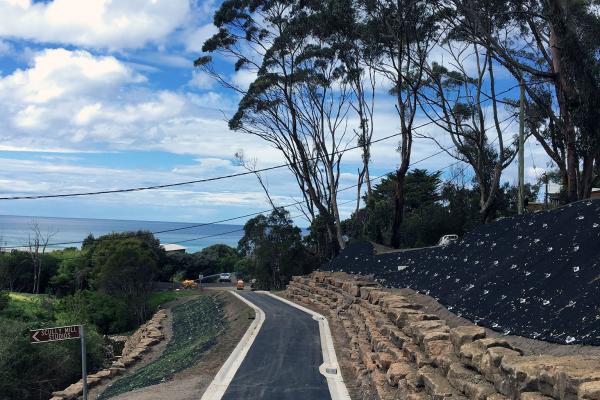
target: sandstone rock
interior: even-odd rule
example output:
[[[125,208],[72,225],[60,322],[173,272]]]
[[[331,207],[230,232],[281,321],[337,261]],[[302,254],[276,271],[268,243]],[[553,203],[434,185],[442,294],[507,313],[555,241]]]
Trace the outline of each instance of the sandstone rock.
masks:
[[[508,400],[507,397],[504,396],[498,393],[494,393],[486,397],[486,400]]]
[[[420,332],[417,335],[417,341],[425,346],[429,341],[445,340],[449,341],[450,337],[448,330],[444,329],[445,330],[436,330]]]
[[[551,397],[545,396],[542,393],[538,392],[524,392],[520,394],[520,400],[555,400]]]
[[[388,353],[384,352],[377,352],[376,362],[379,368],[385,371],[387,371],[391,364],[397,359]]]
[[[505,348],[516,351],[506,340],[494,338],[485,338],[466,343],[460,347],[459,354],[461,361],[470,366],[480,371],[481,362],[484,355],[491,348],[499,348],[497,347]]]
[[[398,347],[401,348],[403,347],[404,343],[411,340],[409,336],[408,336],[398,329],[396,328],[397,329],[390,330],[388,333],[388,337],[391,342]]]
[[[421,343],[422,340],[419,340],[419,336],[422,339],[425,334],[432,331],[447,331],[448,327],[443,320],[439,320],[439,318],[430,318],[429,314],[421,313],[422,314],[408,315],[407,318],[415,320],[404,325],[403,330],[405,333],[414,338],[417,343]]]
[[[403,379],[408,375],[416,373],[416,369],[407,362],[397,362],[392,364],[391,364],[387,371],[386,376],[387,382],[392,386],[398,386],[398,382]]]
[[[460,363],[453,363],[448,369],[447,378],[454,388],[464,393],[470,400],[485,400],[490,396],[496,393],[494,387],[475,371],[466,368]]]
[[[522,354],[514,350],[502,347],[494,347],[487,350],[483,356],[479,364],[479,370],[485,378],[493,382],[493,378],[499,374],[500,374],[500,368],[501,362],[504,357],[518,357]]]
[[[486,333],[484,328],[476,326],[469,325],[467,326],[462,326],[454,328],[450,330],[450,338],[453,344],[456,351],[458,352],[462,345],[471,342],[475,340],[482,339],[486,337]]]
[[[414,363],[415,363],[418,368],[431,364],[431,360],[421,351],[419,346],[411,342],[406,342],[403,347],[403,352],[406,357]]]
[[[111,376],[111,374],[110,370],[106,369],[108,370],[101,370],[93,374],[89,375],[88,376],[88,381],[91,377],[92,379],[95,378],[102,379],[107,378]]]
[[[125,368],[114,367],[110,367],[109,370],[111,374],[112,377],[117,376],[125,372],[126,371]]]
[[[554,357],[548,356],[530,356],[528,357],[503,357],[500,366],[501,372],[494,378],[494,384],[499,392],[509,397],[518,397],[519,393],[524,392],[534,392],[539,390],[540,376],[540,372],[544,364],[553,362]]]
[[[579,399],[586,400],[600,400],[600,381],[593,381],[591,382],[586,382],[581,384],[578,389],[577,395]]]
[[[433,359],[442,355],[447,355],[454,354],[452,344],[449,340],[445,340],[441,339],[442,340],[434,340],[426,342],[424,346],[424,349],[427,356]]]
[[[376,288],[374,288],[374,290],[369,291],[369,302],[372,304],[379,304],[379,300],[384,297],[387,293],[383,291]]]
[[[447,379],[443,376],[434,368],[427,366],[418,370],[418,375],[422,382],[425,388],[425,391],[435,400],[442,400],[461,396],[459,392],[449,383]]]
[[[370,290],[375,290],[378,288],[366,286],[360,288],[360,298],[364,300],[367,300],[369,297],[369,293],[372,291]]]
[[[60,396],[56,396],[52,395],[54,396],[49,400],[64,400],[64,397]]]
[[[406,396],[406,400],[429,400],[429,396],[426,393],[422,392],[419,392],[415,393],[410,393]]]

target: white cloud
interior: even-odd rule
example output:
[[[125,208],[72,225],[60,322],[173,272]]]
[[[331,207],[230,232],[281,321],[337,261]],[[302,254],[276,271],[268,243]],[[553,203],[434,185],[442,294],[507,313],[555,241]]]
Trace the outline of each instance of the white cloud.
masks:
[[[189,33],[185,39],[185,46],[187,51],[193,53],[197,53],[201,52],[204,42],[216,33],[219,30],[212,23],[208,23],[196,29]]]
[[[250,84],[256,80],[256,72],[247,70],[238,70],[231,78],[231,82],[238,87],[244,90],[248,88]]]
[[[145,79],[111,56],[96,57],[84,50],[72,51],[61,49],[48,49],[36,55],[30,68],[25,70],[18,69],[11,74],[0,79],[0,98],[7,99],[17,99],[30,104],[42,104],[61,97],[81,95],[91,91],[99,91],[108,90],[124,83],[139,83]]]
[[[121,1],[99,0],[56,0],[48,2],[33,2],[29,0],[5,0],[0,3],[0,37],[19,38],[44,43],[61,43],[100,48],[109,48],[113,49],[142,47],[151,42],[158,42],[177,28],[186,18],[190,10],[189,0],[135,0]]]
[[[194,70],[192,77],[188,84],[192,87],[205,90],[206,89],[210,89],[214,88],[216,83],[214,79],[204,71]]]

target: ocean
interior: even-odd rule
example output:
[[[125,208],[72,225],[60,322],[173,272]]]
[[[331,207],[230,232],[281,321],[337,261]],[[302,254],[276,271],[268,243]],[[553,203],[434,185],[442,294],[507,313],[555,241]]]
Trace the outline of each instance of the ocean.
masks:
[[[36,223],[43,234],[54,233],[49,243],[79,242],[72,244],[60,244],[48,247],[48,251],[70,247],[80,247],[84,238],[91,234],[97,237],[106,233],[145,230],[153,232],[189,227],[187,226],[202,224],[173,222],[95,219],[16,216],[0,216],[0,247],[26,247],[28,243],[28,236],[32,231],[32,224]],[[242,225],[215,224],[170,232],[155,234],[163,244],[176,243],[186,247],[188,253],[194,253],[206,247],[216,244],[225,244],[236,248],[243,234]]]

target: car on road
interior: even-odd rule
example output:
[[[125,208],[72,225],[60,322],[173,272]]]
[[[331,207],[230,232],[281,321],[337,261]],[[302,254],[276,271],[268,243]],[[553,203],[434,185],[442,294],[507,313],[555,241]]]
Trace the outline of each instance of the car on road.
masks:
[[[219,276],[219,282],[231,282],[231,274],[229,273],[221,273]]]
[[[236,289],[239,290],[244,290],[244,287],[245,285],[243,280],[238,280],[236,285]]]
[[[438,243],[438,246],[446,246],[457,241],[458,241],[459,238],[458,235],[454,234],[449,234],[441,237]]]

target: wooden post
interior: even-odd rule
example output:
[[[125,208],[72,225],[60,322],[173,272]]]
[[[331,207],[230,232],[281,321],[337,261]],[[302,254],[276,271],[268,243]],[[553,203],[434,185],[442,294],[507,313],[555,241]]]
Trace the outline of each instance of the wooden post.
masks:
[[[82,325],[80,326],[81,338],[80,337],[81,345],[81,352],[82,372],[83,394],[83,400],[87,400],[88,398],[87,372],[86,348],[85,339],[85,335],[84,326]]]

